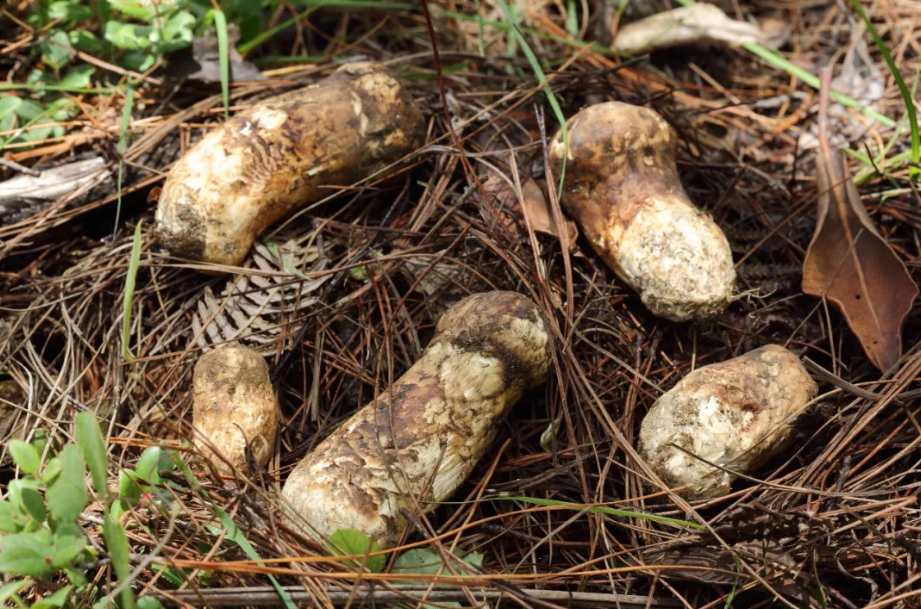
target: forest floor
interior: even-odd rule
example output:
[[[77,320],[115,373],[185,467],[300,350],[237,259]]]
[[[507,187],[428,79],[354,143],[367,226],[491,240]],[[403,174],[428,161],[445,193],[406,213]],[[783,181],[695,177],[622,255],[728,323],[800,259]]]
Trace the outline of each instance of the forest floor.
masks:
[[[220,3],[238,36],[226,101],[209,5],[186,2],[190,21],[175,17],[175,47],[131,42],[149,30],[123,0],[105,27],[78,2],[55,2],[37,19],[38,1],[11,0],[0,12],[0,322],[0,483],[5,492],[18,473],[5,441],[46,438],[49,452],[73,439],[75,414],[95,411],[108,445],[108,484],[117,495],[126,471],[146,475],[142,493],[113,514],[108,497],[92,495],[77,519],[96,554],[79,562],[89,582],[70,589],[66,607],[93,607],[122,581],[102,523],[116,517],[126,531],[132,589],[139,598],[158,596],[166,605],[227,607],[376,605],[578,607],[918,607],[921,575],[921,393],[920,308],[889,322],[890,334],[902,329],[902,351],[882,373],[852,328],[865,314],[803,292],[803,268],[822,197],[819,71],[833,69],[827,135],[853,177],[871,223],[917,283],[921,278],[921,220],[914,118],[881,50],[887,49],[912,96],[921,70],[917,3],[880,0],[862,3],[882,47],[849,1],[773,2],[738,0],[716,2],[730,17],[758,26],[766,36],[756,44],[697,43],[626,58],[610,49],[619,27],[677,4],[649,1],[519,0],[431,0],[426,4],[346,0]],[[534,299],[555,332],[555,363],[549,380],[515,405],[492,446],[448,504],[413,519],[401,544],[361,570],[285,524],[278,494],[292,468],[335,428],[386,388],[416,361],[444,311],[468,293],[514,289]],[[349,60],[379,60],[401,81],[426,119],[426,143],[388,176],[357,188],[347,184],[267,230],[239,268],[217,268],[170,256],[152,232],[161,185],[173,162],[225,117],[271,95],[316,82]],[[677,323],[654,316],[592,249],[581,230],[572,244],[548,222],[535,233],[531,218],[561,210],[544,155],[561,121],[588,105],[612,100],[647,106],[662,115],[678,133],[678,173],[691,200],[713,218],[729,239],[737,274],[736,297],[722,314],[705,322]],[[794,423],[788,447],[715,499],[688,502],[652,481],[635,453],[640,423],[653,403],[690,371],[770,344],[785,346],[804,359],[820,394]],[[268,466],[221,476],[191,449],[192,369],[203,351],[234,341],[265,354],[279,402],[280,430]],[[880,288],[865,294],[879,308],[899,297],[884,287],[902,266],[862,260]],[[69,581],[62,573],[41,576],[18,594],[34,607]],[[66,164],[79,176],[66,178],[41,173]],[[10,194],[12,180],[27,180],[25,190]],[[192,34],[205,50],[185,50]],[[437,561],[414,571],[409,561]]]

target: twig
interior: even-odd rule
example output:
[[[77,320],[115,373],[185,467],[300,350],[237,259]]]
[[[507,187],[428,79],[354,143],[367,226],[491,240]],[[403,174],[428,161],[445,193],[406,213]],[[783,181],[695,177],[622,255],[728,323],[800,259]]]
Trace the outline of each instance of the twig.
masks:
[[[277,593],[272,587],[252,587],[226,588],[211,590],[169,592],[155,595],[167,605],[186,605],[197,607],[277,606],[283,604]],[[538,601],[550,601],[573,607],[616,607],[628,609],[642,609],[648,607],[681,607],[680,603],[670,599],[657,599],[640,595],[608,593],[574,592],[533,589],[520,589],[517,598],[525,600],[529,597]],[[464,590],[429,590],[429,586],[402,586],[389,589],[363,589],[357,597],[374,605],[397,602],[406,602],[407,598],[424,599],[428,604],[467,601]],[[317,596],[302,586],[284,586],[285,590],[295,603],[317,603]],[[355,597],[350,591],[329,590],[325,594],[334,605],[342,605]],[[475,591],[475,595],[484,600],[498,600],[512,596],[505,592],[496,590]]]

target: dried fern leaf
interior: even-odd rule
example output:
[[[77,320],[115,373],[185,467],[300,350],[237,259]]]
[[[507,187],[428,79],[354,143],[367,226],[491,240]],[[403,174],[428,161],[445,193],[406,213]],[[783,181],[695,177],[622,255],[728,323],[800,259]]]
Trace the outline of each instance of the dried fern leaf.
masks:
[[[193,315],[191,325],[197,345],[205,350],[231,344],[240,344],[252,347],[267,355],[276,351],[278,341],[288,334],[283,331],[287,323],[300,316],[318,300],[310,295],[325,283],[331,275],[309,278],[325,268],[326,260],[320,255],[320,248],[311,233],[301,238],[292,238],[255,244],[243,266],[248,270],[229,279],[218,296],[210,286],[203,287]]]

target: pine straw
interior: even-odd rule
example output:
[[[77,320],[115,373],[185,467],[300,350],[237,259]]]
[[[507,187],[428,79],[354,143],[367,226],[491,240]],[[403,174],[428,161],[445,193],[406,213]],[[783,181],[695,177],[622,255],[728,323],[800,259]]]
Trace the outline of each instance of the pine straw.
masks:
[[[282,274],[293,285],[311,285],[316,304],[279,315],[269,348],[284,420],[275,457],[266,471],[241,472],[231,480],[196,462],[199,490],[177,473],[167,488],[182,509],[174,520],[150,501],[131,511],[129,538],[138,563],[161,546],[136,583],[142,593],[157,590],[196,606],[228,598],[236,606],[262,606],[276,599],[266,573],[322,606],[425,597],[393,574],[360,574],[283,525],[275,496],[288,472],[310,448],[407,369],[420,353],[445,307],[471,291],[508,288],[533,297],[558,334],[554,378],[515,407],[497,442],[450,504],[413,519],[403,546],[386,554],[390,562],[406,547],[476,550],[487,554],[482,571],[451,562],[441,577],[412,577],[447,584],[429,603],[505,598],[524,606],[588,605],[717,607],[723,605],[915,606],[920,554],[917,495],[921,432],[915,383],[921,370],[916,313],[905,324],[907,353],[893,372],[881,380],[836,312],[801,294],[799,269],[814,226],[813,154],[796,148],[816,109],[816,95],[741,51],[677,53],[654,58],[660,71],[532,34],[526,36],[540,58],[564,70],[547,74],[565,113],[609,98],[650,105],[667,117],[681,134],[680,172],[693,200],[713,214],[733,242],[743,295],[713,323],[683,326],[654,318],[581,241],[568,254],[573,271],[567,279],[560,244],[546,235],[530,236],[520,210],[483,195],[481,183],[487,167],[519,185],[544,168],[539,116],[551,133],[557,126],[531,73],[517,54],[506,58],[504,33],[436,14],[444,90],[463,153],[451,142],[422,14],[318,12],[309,41],[332,57],[363,53],[386,60],[405,78],[429,118],[429,142],[392,179],[345,192],[286,221],[281,233],[322,246],[325,268]],[[219,295],[227,280],[167,256],[147,233],[154,207],[142,200],[161,180],[169,161],[146,166],[139,160],[160,146],[173,159],[221,115],[219,93],[203,97],[198,86],[176,92],[147,83],[140,90],[127,160],[141,164],[127,186],[141,200],[115,240],[101,239],[110,229],[114,197],[71,197],[29,219],[0,229],[3,245],[1,366],[30,396],[15,415],[63,442],[70,435],[73,414],[91,408],[108,424],[113,481],[151,444],[178,447],[190,463],[191,371],[201,349],[191,322],[207,286]],[[690,370],[770,343],[783,344],[808,357],[823,390],[808,414],[798,421],[792,449],[736,486],[733,495],[690,505],[654,485],[633,447],[639,422],[654,400]],[[917,278],[918,203],[901,168],[865,186],[868,210]],[[848,48],[851,25],[836,3],[780,13],[794,28],[786,55],[818,63]],[[89,96],[67,137],[12,160],[65,160],[66,154],[115,148],[118,111],[99,122],[89,115],[121,99]],[[134,224],[143,217],[146,225],[132,321],[130,365],[120,359],[121,302]],[[912,31],[895,25],[914,16],[890,5],[878,24],[906,75],[917,70]],[[233,89],[234,103],[243,107],[270,90],[312,80],[335,67],[329,63],[278,69],[279,80]],[[558,1],[525,14],[527,28],[559,39],[568,37]],[[229,513],[264,562],[253,564],[217,522],[215,505]],[[600,505],[697,522],[704,530],[606,514],[589,507]],[[891,80],[879,109],[897,120],[903,113]],[[84,518],[89,534],[101,542],[99,506],[91,506]],[[888,140],[893,132],[869,125],[853,143]],[[525,497],[570,502],[572,506],[544,506],[502,497]],[[185,579],[179,590],[153,565],[165,565]],[[344,25],[328,47],[318,34],[332,23]],[[102,584],[111,576],[103,561],[89,573]],[[591,40],[598,31],[585,22],[579,39]],[[497,20],[498,8],[483,0],[483,14]],[[541,437],[555,420],[560,426],[542,446]],[[473,16],[475,5],[452,5],[452,9]],[[891,153],[908,146],[904,133]]]

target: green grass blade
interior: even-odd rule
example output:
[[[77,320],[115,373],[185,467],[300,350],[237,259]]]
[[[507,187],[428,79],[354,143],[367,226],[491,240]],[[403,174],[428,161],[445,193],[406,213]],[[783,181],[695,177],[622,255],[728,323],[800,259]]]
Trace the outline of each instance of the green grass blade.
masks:
[[[209,498],[209,494],[199,482],[186,463],[180,459],[176,452],[170,450],[170,456],[177,467],[183,474],[189,484],[198,491],[201,497],[210,504],[222,525],[227,532],[226,539],[238,545],[252,561],[261,561],[261,557],[245,536],[226,512]],[[290,596],[273,575],[267,576],[287,609],[297,609],[297,605],[293,601]],[[209,525],[209,529],[216,533],[221,533],[213,525]],[[263,567],[265,563],[257,563]]]
[[[130,550],[129,543],[122,525],[106,516],[103,522],[103,533],[108,549],[112,565],[120,582],[127,582],[130,577]],[[134,595],[130,586],[126,586],[121,592],[122,606],[126,609],[132,609],[134,605]]]
[[[119,162],[117,178],[117,202],[115,224],[113,231],[113,238],[117,231],[120,219],[121,206],[122,202],[122,185],[124,169],[124,155],[127,149],[127,138],[133,106],[134,90],[130,83],[129,84],[126,93],[126,97],[120,126],[119,141],[117,149],[119,156]]]
[[[588,512],[624,518],[636,518],[699,530],[705,530],[704,526],[688,521],[650,514],[617,509],[603,506],[587,507]],[[489,499],[494,500],[507,500],[523,502],[541,506],[566,507],[577,510],[587,509],[578,504],[557,500],[518,496],[502,496]]]
[[[560,126],[564,147],[568,149],[568,134],[565,117],[557,100],[548,83],[539,61],[513,18],[511,10],[505,0],[497,0],[498,3],[511,27],[513,33],[532,69],[543,87],[544,92]],[[558,187],[558,198],[562,199],[562,192],[565,173],[567,156],[564,152]]]
[[[83,451],[87,465],[92,477],[94,487],[100,500],[104,500],[107,492],[107,453],[104,438],[97,419],[95,413],[91,411],[84,411],[74,416],[75,438],[77,443]]]
[[[796,77],[814,89],[820,90],[820,79],[806,70],[797,66],[777,53],[757,43],[746,43],[741,46],[768,63]],[[831,90],[830,96],[832,100],[859,111],[866,116],[875,120],[886,126],[891,127],[895,126],[895,121],[852,98],[846,95]],[[695,4],[695,0],[676,0],[677,5],[688,6]],[[856,0],[849,0],[853,3]]]
[[[0,85],[0,92],[5,91],[23,90],[36,91],[41,91],[45,90],[49,91],[79,94],[89,94],[93,93],[100,94],[110,94],[117,91],[118,87],[94,88],[84,88],[55,85],[20,83],[4,83]]]
[[[911,139],[911,160],[912,164],[909,170],[911,177],[917,177],[921,171],[917,165],[921,159],[921,139],[918,128],[916,112],[912,96],[892,56],[881,37],[862,7],[858,0],[849,0],[854,11],[858,14],[865,24],[896,82],[905,105],[908,116]]]
[[[220,77],[225,120],[229,119],[229,53],[227,27],[226,17],[222,10],[213,10],[214,24],[216,28],[219,56]]]
[[[127,361],[133,361],[134,357],[129,350],[130,333],[134,293],[136,282],[136,277],[139,265],[142,241],[141,229],[143,221],[139,221],[136,227],[134,237],[134,241],[127,274],[124,294],[123,311],[122,340],[122,357]]]
[[[241,54],[249,51],[270,39],[280,32],[308,16],[315,11],[327,6],[333,7],[390,9],[397,10],[417,10],[418,7],[410,3],[388,2],[373,0],[303,0],[298,4],[307,4],[308,8],[289,19],[262,33],[245,43],[238,45],[237,49]]]
[[[799,79],[817,91],[820,87],[819,78],[789,61],[778,54],[756,43],[747,43],[742,46],[750,52],[774,66],[785,71]],[[875,120],[886,126],[893,127],[897,122],[848,96],[832,90],[829,95],[832,100],[859,111],[866,116]]]

